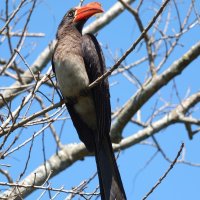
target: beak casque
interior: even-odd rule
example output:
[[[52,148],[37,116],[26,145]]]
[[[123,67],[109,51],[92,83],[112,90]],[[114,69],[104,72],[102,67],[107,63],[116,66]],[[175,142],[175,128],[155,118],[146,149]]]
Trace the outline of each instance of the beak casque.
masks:
[[[81,7],[77,7],[76,10],[75,17],[73,21],[74,22],[76,22],[87,19],[95,14],[104,12],[103,8],[102,8],[100,3],[96,2],[91,2],[93,3],[90,3],[86,5]]]

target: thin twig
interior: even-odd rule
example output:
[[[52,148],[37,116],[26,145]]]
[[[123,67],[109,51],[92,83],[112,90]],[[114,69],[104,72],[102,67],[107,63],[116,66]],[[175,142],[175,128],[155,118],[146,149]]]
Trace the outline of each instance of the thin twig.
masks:
[[[29,70],[35,81],[37,81],[35,76],[30,67],[26,61],[17,49],[14,49],[14,50],[20,57],[26,66]]]
[[[15,16],[22,6],[26,1],[27,0],[22,0],[19,5],[11,15],[9,19],[7,20],[5,24],[0,31],[0,34],[4,31],[11,21]]]
[[[152,188],[145,196],[142,200],[148,199],[147,198],[148,196],[154,192],[154,191],[161,183],[168,174],[172,169],[176,163],[178,159],[178,158],[180,155],[184,147],[184,143],[182,143],[180,149],[177,154],[177,155],[174,160],[171,164],[169,168],[162,177],[160,177],[158,181]]]
[[[145,35],[149,30],[163,11],[167,4],[170,0],[166,0],[161,7],[157,13],[153,18],[147,27],[146,27],[138,38],[132,45],[124,54],[113,66],[113,67],[89,85],[89,88],[93,88],[94,87],[98,84],[104,79],[110,75],[111,75],[112,72],[119,67],[119,66],[122,62],[135,48],[141,41],[144,37]]]

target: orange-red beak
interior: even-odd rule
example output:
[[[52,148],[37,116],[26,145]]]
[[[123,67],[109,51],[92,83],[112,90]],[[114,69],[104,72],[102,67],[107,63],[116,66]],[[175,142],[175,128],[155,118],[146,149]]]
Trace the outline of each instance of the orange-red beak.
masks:
[[[82,7],[80,7],[76,8],[75,17],[73,21],[76,22],[82,20],[87,19],[95,14],[104,12],[102,8],[100,3],[96,2],[91,2],[93,3],[90,3]]]

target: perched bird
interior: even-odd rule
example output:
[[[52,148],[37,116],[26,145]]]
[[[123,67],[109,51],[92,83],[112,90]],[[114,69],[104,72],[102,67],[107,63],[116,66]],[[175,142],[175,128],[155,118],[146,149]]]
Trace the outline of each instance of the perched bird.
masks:
[[[70,9],[63,18],[58,28],[57,37],[57,43],[53,55],[52,62],[53,70],[56,76],[57,81],[63,97],[66,101],[66,106],[77,131],[80,139],[85,145],[89,152],[94,152],[96,161],[100,187],[101,199],[106,200],[125,200],[126,197],[121,179],[115,159],[109,134],[111,122],[111,117],[110,98],[108,80],[106,79],[90,90],[88,88],[89,84],[105,73],[106,68],[103,54],[100,46],[94,35],[90,34],[82,35],[82,30],[86,20],[95,14],[103,12],[103,10],[100,3],[93,2],[83,6]]]

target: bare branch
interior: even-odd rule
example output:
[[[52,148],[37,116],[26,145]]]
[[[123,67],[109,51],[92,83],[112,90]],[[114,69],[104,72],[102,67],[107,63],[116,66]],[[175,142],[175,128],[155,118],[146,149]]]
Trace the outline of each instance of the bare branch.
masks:
[[[90,33],[94,33],[98,31],[106,25],[124,11],[124,7],[118,2],[116,4],[101,17],[99,18],[94,22],[89,25],[85,28],[84,27],[83,33],[90,32]],[[30,68],[33,73],[36,74],[44,68],[48,63],[51,59],[52,55],[52,52],[54,48],[56,41],[53,41],[44,49],[38,57]],[[22,88],[18,87],[21,85],[18,81],[11,86],[15,88],[17,87],[20,88],[12,91],[6,91],[2,94],[8,103],[10,101],[17,96],[22,89]],[[28,84],[32,82],[33,78],[31,75],[29,70],[27,70],[22,76],[22,80],[24,84]],[[4,106],[4,102],[0,99],[0,108]],[[135,0],[126,0],[127,3],[130,3],[134,1]]]
[[[24,35],[24,37],[45,37],[45,34],[43,33],[30,33],[26,32]],[[24,33],[18,32],[9,32],[9,35],[11,37],[22,37],[22,34]],[[0,34],[2,35],[7,35],[8,33],[3,32],[3,33]]]
[[[143,199],[143,200],[147,199],[149,195],[153,193],[154,191],[158,186],[158,184],[159,186],[164,179],[165,179],[168,174],[172,169],[175,165],[178,159],[178,158],[180,155],[184,147],[184,143],[182,143],[182,144],[177,154],[177,155],[174,160],[171,164],[169,168],[162,177],[160,177],[158,181],[153,187],[145,196]]]
[[[121,134],[123,129],[135,113],[161,88],[167,84],[171,80],[176,76],[180,74],[186,67],[200,55],[200,42],[195,45],[186,53],[180,58],[176,61],[161,74],[155,77],[149,82],[149,80],[147,80],[145,84],[144,83],[143,88],[139,89],[137,93],[131,97],[123,107],[120,112],[116,121],[112,126],[111,136],[114,135],[114,137],[120,137],[121,139]]]
[[[84,145],[81,143],[79,144],[70,144],[65,146],[42,165],[39,167],[27,177],[20,184],[26,184],[39,186],[44,182],[46,178],[45,174],[45,169],[44,164],[47,170],[48,175],[52,170],[52,177],[56,175],[70,166],[75,162],[82,159],[86,156],[90,156],[89,152],[86,149]],[[180,114],[186,113],[189,109],[200,101],[200,92],[193,95],[184,101],[184,102],[161,119],[151,124],[142,130],[139,131],[131,136],[125,138],[118,144],[113,144],[113,146],[116,151],[128,148],[140,142],[154,134],[158,133],[160,130],[165,128],[177,122],[179,122],[179,118]],[[31,188],[20,188],[20,192],[24,198],[31,193],[34,189],[33,187]],[[3,197],[13,195],[17,195],[11,189],[3,193],[0,197]]]
[[[153,25],[154,24],[156,20],[163,11],[167,4],[170,0],[165,0],[165,1],[159,10],[148,25],[143,31],[139,37],[138,38],[125,53],[114,65],[113,67],[100,77],[94,81],[94,82],[89,85],[89,88],[95,87],[98,84],[104,79],[110,75],[111,75],[112,72],[118,68],[122,61],[124,61],[124,60],[135,48],[141,41],[145,36],[145,35]]]
[[[16,11],[12,12],[12,14],[5,24],[0,31],[0,34],[5,30],[8,25],[15,16],[20,9],[26,1],[27,0],[22,0],[18,6],[15,10]]]

